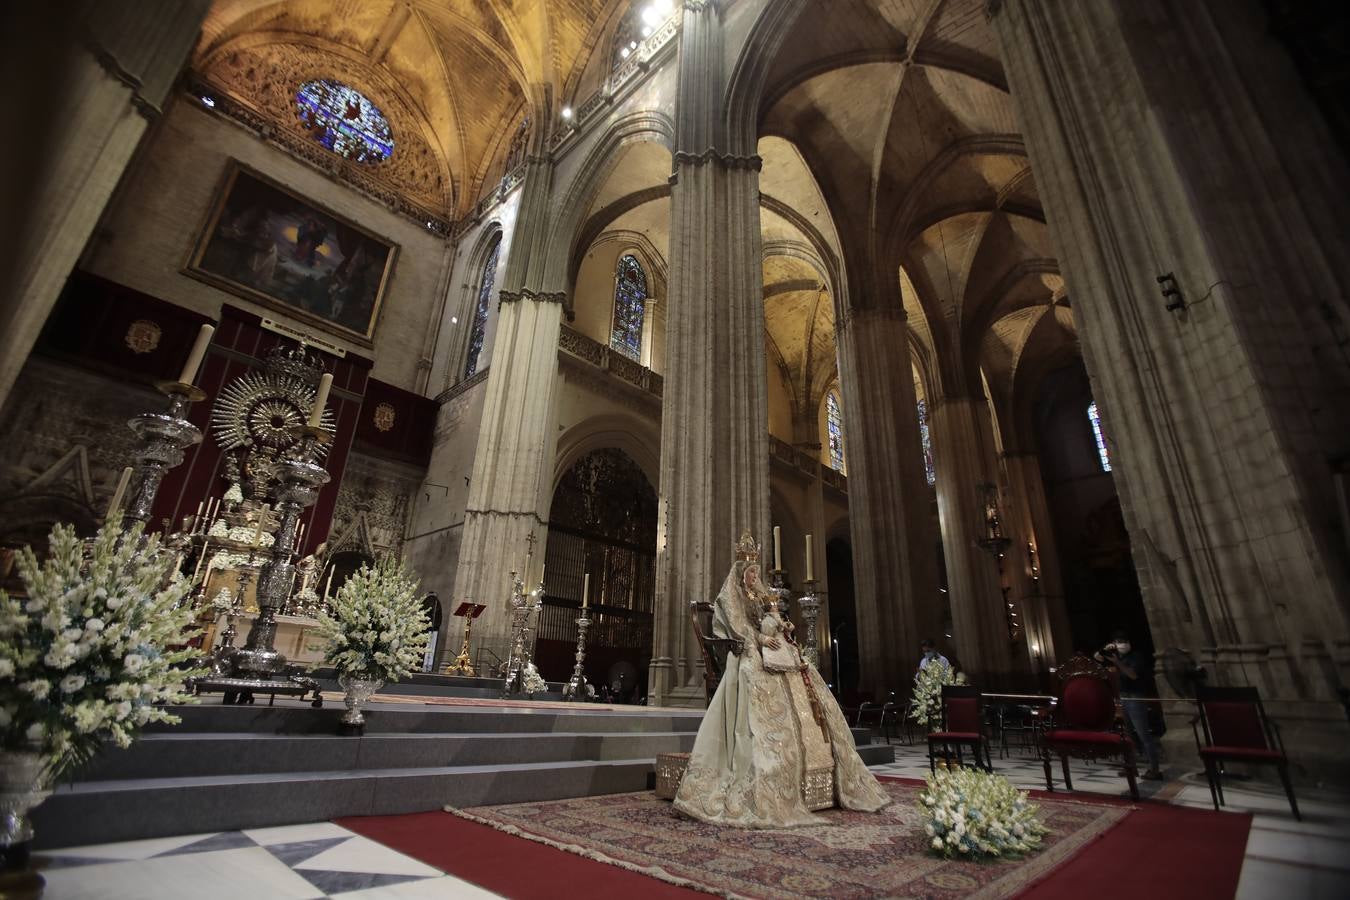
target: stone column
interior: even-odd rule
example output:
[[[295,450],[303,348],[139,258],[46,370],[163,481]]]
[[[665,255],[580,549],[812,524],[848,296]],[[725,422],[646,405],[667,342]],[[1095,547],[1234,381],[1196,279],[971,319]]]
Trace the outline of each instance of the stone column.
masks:
[[[0,15],[0,32],[10,35],[0,74],[7,87],[7,113],[15,132],[0,179],[0,204],[7,220],[0,227],[0,405],[5,400],[68,277],[149,123],[157,119],[199,32],[210,0],[146,0],[134,3],[108,3],[95,0],[56,0],[37,4],[9,4]]]
[[[552,165],[538,157],[528,162],[519,212],[499,290],[500,301],[477,448],[470,482],[453,602],[469,600],[488,606],[473,628],[474,643],[505,659],[510,627],[510,571],[523,569],[531,533],[536,537],[530,572],[521,572],[527,591],[536,586],[542,565],[556,448],[557,351],[564,295],[527,288],[540,269]],[[459,647],[444,647],[452,658]]]
[[[895,307],[849,309],[837,325],[849,480],[850,526],[853,550],[861,688],[883,698],[889,690],[902,694],[911,682],[922,638],[936,634],[941,623],[936,560],[908,340],[908,327],[897,297]]]
[[[1348,731],[1334,692],[1350,675],[1350,568],[1330,461],[1350,453],[1350,309],[1350,260],[1344,252],[1350,175],[1286,54],[1268,35],[1258,3],[1124,0],[1068,5],[1049,0],[1003,0],[989,4],[1012,92],[1075,309],[1086,362],[1113,454],[1113,468],[1156,646],[1186,648],[1208,663],[1213,684],[1252,683],[1261,688],[1269,710],[1286,717],[1285,738],[1308,758],[1343,744]]]
[[[1026,543],[1029,539],[1035,545],[1038,577],[1032,579],[1028,573],[1023,595],[1033,670],[1043,672],[1052,666],[1069,658],[1074,650],[1063,590],[1057,547],[1043,483],[1038,455],[1032,452],[1008,451],[1003,456],[1011,498],[1005,517],[1015,524],[1021,537],[1020,555],[1015,556],[1012,563],[1019,568],[1027,566]]]
[[[676,148],[673,160],[666,375],[663,406],[660,493],[665,542],[658,556],[658,587],[649,688],[650,703],[703,703],[701,654],[693,639],[688,604],[694,597],[714,598],[732,564],[736,537],[748,527],[762,543],[769,534],[768,434],[757,157],[731,156],[718,146],[723,92],[721,22],[712,3],[685,3],[679,54]]]
[[[1006,613],[995,559],[976,542],[986,536],[981,484],[993,481],[987,424],[990,411],[983,397],[945,397],[929,405],[929,419],[933,434],[936,487],[954,631],[953,637],[960,666],[981,687],[996,688],[1013,673]]]

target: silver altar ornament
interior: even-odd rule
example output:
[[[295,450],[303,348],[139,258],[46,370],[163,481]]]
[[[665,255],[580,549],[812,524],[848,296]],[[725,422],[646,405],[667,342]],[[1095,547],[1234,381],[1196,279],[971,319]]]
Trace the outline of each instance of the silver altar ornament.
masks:
[[[128,425],[141,441],[135,452],[135,484],[123,518],[147,524],[155,498],[166,473],[183,462],[185,449],[202,441],[203,433],[186,419],[186,412],[191,403],[205,399],[206,393],[192,384],[170,381],[157,383],[156,388],[169,399],[168,411],[161,413],[144,413],[129,420]]]

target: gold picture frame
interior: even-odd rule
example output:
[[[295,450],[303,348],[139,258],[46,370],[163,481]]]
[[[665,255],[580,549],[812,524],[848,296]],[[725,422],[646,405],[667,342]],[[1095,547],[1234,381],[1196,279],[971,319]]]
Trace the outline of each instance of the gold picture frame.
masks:
[[[366,346],[371,345],[399,247],[236,160],[230,160],[207,221],[184,270],[187,275]]]

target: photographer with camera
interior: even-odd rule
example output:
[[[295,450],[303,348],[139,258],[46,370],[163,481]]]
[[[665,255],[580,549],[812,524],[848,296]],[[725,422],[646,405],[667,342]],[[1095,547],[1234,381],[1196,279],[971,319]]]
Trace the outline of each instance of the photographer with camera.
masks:
[[[1141,748],[1148,760],[1149,768],[1141,777],[1146,780],[1164,780],[1160,769],[1161,751],[1160,742],[1149,726],[1149,704],[1147,700],[1147,679],[1143,656],[1135,652],[1126,633],[1119,630],[1112,635],[1112,640],[1094,655],[1099,662],[1114,666],[1119,673],[1122,706],[1131,736],[1137,746]]]

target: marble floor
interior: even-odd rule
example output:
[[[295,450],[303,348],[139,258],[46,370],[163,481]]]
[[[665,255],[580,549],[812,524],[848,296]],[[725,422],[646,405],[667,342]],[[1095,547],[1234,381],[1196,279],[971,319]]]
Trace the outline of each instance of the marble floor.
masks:
[[[421,900],[425,898],[489,898],[496,895],[331,823],[309,824],[68,848],[41,854],[35,858],[48,882],[46,900],[172,900],[188,897],[210,900],[233,898],[296,900]],[[1295,821],[1279,788],[1256,782],[1232,782],[1226,788],[1228,808],[1255,813],[1237,894],[1239,900],[1294,897],[1306,900],[1350,897],[1350,797],[1302,792],[1299,803],[1305,820]],[[1157,800],[1202,808],[1212,808],[1203,774],[1172,766],[1165,782],[1141,782],[1142,792]],[[1077,763],[1072,770],[1076,791],[1124,796],[1125,784],[1114,766]],[[1021,788],[1044,789],[1041,765],[1025,753],[994,759],[995,769]],[[876,773],[921,778],[929,771],[924,747],[897,745],[895,763],[872,767]]]

